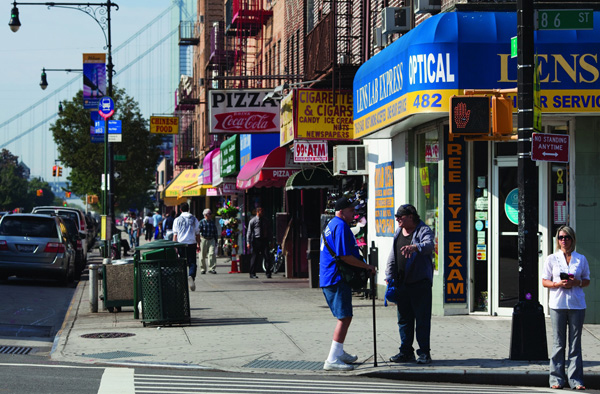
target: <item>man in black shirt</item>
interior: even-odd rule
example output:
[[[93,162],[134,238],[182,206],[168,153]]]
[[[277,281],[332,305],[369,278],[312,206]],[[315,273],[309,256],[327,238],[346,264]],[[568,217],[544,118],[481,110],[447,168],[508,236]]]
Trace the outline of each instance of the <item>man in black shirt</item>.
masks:
[[[256,210],[256,216],[251,219],[248,226],[247,235],[247,247],[252,250],[252,253],[250,269],[250,278],[257,278],[256,273],[257,259],[259,264],[261,264],[263,258],[265,259],[267,272],[266,273],[266,278],[271,278],[271,261],[269,251],[269,244],[272,238],[271,225],[267,217],[264,216],[264,210],[259,206]]]

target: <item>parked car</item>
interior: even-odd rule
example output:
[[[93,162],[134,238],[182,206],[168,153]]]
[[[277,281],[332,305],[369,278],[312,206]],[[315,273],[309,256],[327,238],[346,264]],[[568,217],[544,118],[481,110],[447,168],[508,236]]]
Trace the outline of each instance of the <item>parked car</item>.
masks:
[[[83,236],[78,232],[78,227],[75,221],[68,217],[61,217],[67,229],[68,235],[69,240],[75,251],[75,278],[78,280],[85,267],[85,262],[83,254],[83,245],[81,237]]]
[[[0,217],[0,279],[4,280],[13,275],[21,277],[29,277],[59,280],[64,285],[68,284],[74,279],[75,265],[75,251],[69,241],[67,228],[61,218],[46,215],[30,214],[12,214]]]
[[[87,229],[87,224],[84,213],[80,209],[68,207],[56,206],[41,206],[33,208],[32,213],[49,215],[64,216],[72,218],[76,223],[78,225],[79,233],[83,235],[81,239],[83,248],[84,261],[87,262],[87,256],[90,249],[90,245],[92,244],[89,239],[89,235]]]

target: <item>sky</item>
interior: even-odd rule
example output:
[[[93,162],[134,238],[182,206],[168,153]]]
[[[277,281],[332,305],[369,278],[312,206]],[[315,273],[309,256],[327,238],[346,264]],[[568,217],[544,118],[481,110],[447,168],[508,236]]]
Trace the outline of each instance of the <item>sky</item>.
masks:
[[[82,53],[105,53],[105,39],[101,29],[91,17],[80,11],[40,5],[18,5],[19,15],[22,26],[17,32],[12,32],[8,25],[13,2],[4,0],[4,6],[0,6],[0,14],[4,14],[4,23],[0,28],[0,123],[0,146],[34,125],[53,115],[58,107],[59,101],[72,98],[82,86],[82,82],[74,83],[72,87],[53,94],[53,90],[63,86],[73,79],[81,77],[80,73],[47,72],[48,88],[43,91],[39,85],[42,68],[53,69],[82,69]],[[158,41],[165,31],[172,29],[168,16],[161,18],[163,27],[150,29],[117,56],[114,50],[164,11],[171,5],[171,0],[115,0],[120,9],[112,8],[111,15],[112,40],[115,69],[118,73],[124,66],[154,43]],[[51,139],[45,140],[51,133],[46,126],[45,132],[37,130],[4,147],[21,158],[31,169],[32,176],[41,176],[50,181],[52,166],[57,155]],[[170,78],[170,72],[147,65],[142,72],[131,67],[127,73],[119,74],[121,81],[114,79],[119,86],[125,85],[125,79],[132,79],[142,74],[153,74],[154,86],[157,78]],[[173,111],[168,105],[150,107],[147,98],[139,97],[142,109],[148,112]],[[173,92],[163,88],[161,92],[151,91],[151,86],[145,91],[147,96],[167,97],[168,102],[172,101]],[[49,96],[50,100],[15,121],[7,122],[13,117]],[[158,55],[165,57],[170,56],[164,49]]]

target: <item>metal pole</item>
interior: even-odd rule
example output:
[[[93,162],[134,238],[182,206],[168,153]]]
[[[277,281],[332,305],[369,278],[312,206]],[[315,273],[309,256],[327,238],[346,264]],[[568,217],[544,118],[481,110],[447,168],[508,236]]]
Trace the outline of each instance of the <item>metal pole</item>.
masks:
[[[515,305],[513,313],[510,360],[548,360],[544,313],[538,299],[538,286],[540,279],[538,275],[538,238],[537,234],[539,217],[538,209],[538,173],[536,164],[531,159],[531,141],[534,125],[533,106],[534,74],[535,70],[534,55],[534,7],[533,0],[517,0],[518,71],[518,205],[519,209],[518,240],[519,284],[519,302]]]
[[[108,195],[108,215],[111,219],[111,223],[114,223],[114,195],[113,191],[114,183],[114,168],[113,159],[112,144],[108,142],[107,136],[108,134],[108,126],[106,126],[105,133],[105,144],[107,144],[108,168],[108,183],[109,187],[107,191]],[[107,32],[108,36],[107,39],[108,61],[107,65],[108,79],[108,96],[114,99],[113,94],[113,79],[114,65],[112,59],[111,23],[111,8],[113,4],[108,0],[106,4],[107,14]],[[112,229],[107,229],[110,236],[111,232]]]
[[[91,264],[88,266],[89,270],[89,293],[90,313],[98,313],[98,270],[101,265],[95,264]]]

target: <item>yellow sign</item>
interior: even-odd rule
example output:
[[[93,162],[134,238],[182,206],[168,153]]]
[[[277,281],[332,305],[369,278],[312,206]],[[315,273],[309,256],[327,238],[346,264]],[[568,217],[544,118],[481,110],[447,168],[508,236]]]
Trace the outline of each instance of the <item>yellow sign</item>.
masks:
[[[150,132],[157,134],[178,134],[179,118],[177,117],[168,117],[150,116]]]
[[[299,89],[294,92],[297,96],[295,101],[297,106],[297,139],[316,139],[339,140],[349,140],[354,138],[353,113],[353,98],[351,92],[335,92],[331,90]]]
[[[294,140],[294,111],[293,91],[280,101],[280,146],[284,146]]]
[[[463,94],[463,90],[449,89],[444,90],[409,92],[385,105],[375,111],[369,113],[360,118],[354,120],[354,138],[356,139],[367,135],[399,121],[410,115],[421,113],[431,113],[435,112],[444,113],[449,113],[450,96]]]
[[[197,182],[198,178],[202,173],[204,169],[188,169],[190,170],[185,170],[181,173],[169,184],[167,188],[164,192],[164,197],[178,197],[178,194],[183,191],[184,188],[194,182],[198,183]]]

